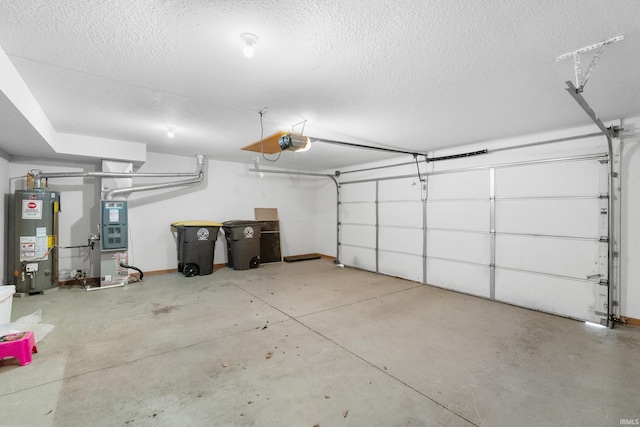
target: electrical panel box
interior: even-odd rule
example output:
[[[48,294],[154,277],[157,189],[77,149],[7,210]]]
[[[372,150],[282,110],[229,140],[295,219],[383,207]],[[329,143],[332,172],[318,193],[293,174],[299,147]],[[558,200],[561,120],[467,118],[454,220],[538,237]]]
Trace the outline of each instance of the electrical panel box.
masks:
[[[102,214],[101,219],[102,224],[101,247],[104,250],[122,250],[128,248],[128,235],[127,230],[128,226],[127,211],[127,201],[122,201],[101,200],[101,207]]]

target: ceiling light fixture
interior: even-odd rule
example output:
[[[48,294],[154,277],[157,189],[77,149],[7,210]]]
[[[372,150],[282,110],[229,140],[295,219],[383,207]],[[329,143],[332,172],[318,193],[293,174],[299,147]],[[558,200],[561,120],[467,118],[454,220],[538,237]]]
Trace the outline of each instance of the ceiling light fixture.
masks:
[[[173,138],[175,135],[174,128],[170,127],[168,129],[167,135],[169,138]]]
[[[287,133],[279,139],[279,145],[282,150],[302,151],[306,151],[310,149],[311,143],[309,137],[296,133]]]
[[[244,33],[240,35],[242,36],[241,37],[244,41],[246,45],[243,50],[245,57],[250,58],[254,56],[254,50],[253,45],[257,43],[258,42],[258,38],[255,34],[249,33]]]

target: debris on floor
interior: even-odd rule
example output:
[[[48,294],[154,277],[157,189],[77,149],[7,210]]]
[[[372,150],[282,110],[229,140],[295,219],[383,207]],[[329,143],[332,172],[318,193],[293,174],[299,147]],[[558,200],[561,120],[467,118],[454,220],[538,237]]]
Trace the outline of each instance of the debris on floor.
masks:
[[[7,323],[0,325],[0,335],[4,335],[28,331],[32,331],[34,335],[35,341],[37,343],[53,330],[54,325],[40,323],[42,320],[42,312],[40,308],[33,313],[22,317],[11,323]]]
[[[223,367],[225,368],[230,366],[229,363],[225,363],[227,362],[223,363],[222,362],[222,367]]]
[[[273,355],[273,352],[272,351],[268,351],[266,354],[266,359],[270,359]]]
[[[179,307],[178,305],[170,305],[160,306],[160,304],[156,303],[153,304],[156,308],[151,311],[155,315],[163,314],[167,314],[171,312],[175,309]]]
[[[343,411],[343,416],[345,419],[348,415],[349,411],[348,410],[344,410],[346,411]]]

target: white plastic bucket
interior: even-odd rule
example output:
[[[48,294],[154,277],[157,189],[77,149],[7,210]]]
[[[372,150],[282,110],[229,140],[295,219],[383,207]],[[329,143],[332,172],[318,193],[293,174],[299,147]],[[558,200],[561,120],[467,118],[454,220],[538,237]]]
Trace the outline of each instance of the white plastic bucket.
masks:
[[[16,289],[14,285],[6,285],[4,286],[0,286],[0,324],[10,323],[11,317],[12,305],[13,297]]]

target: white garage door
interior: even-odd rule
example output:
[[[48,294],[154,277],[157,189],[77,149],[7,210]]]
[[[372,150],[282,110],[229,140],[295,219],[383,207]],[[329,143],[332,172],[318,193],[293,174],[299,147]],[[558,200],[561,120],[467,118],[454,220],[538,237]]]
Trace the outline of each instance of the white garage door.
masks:
[[[413,177],[388,178],[342,184],[340,237],[341,261],[346,265],[412,280],[538,310],[584,320],[599,321],[607,312],[607,165],[601,156],[588,157],[433,173],[428,174],[426,195]]]
[[[596,160],[585,160],[502,168],[495,169],[495,299],[523,306],[586,320],[596,321],[607,312],[607,287],[600,284],[600,279],[607,276],[607,166]]]

